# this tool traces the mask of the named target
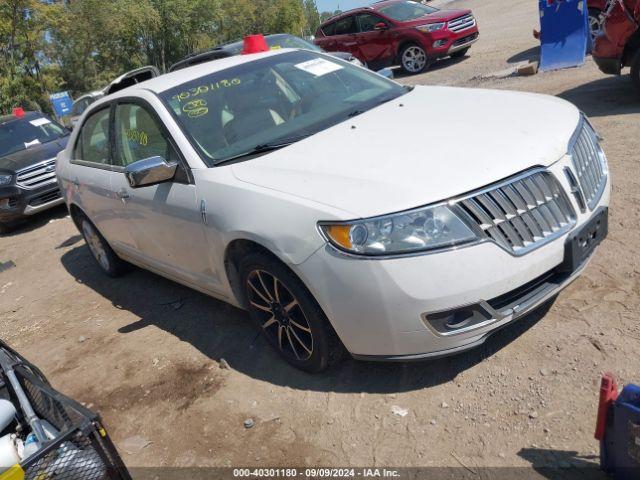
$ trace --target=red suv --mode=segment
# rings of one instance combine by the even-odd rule
[[[316,33],[315,43],[326,51],[345,51],[351,53],[370,68],[375,70],[392,65],[400,65],[407,73],[418,73],[424,71],[437,59],[445,56],[458,57],[464,56],[472,44],[477,41],[479,35],[476,21],[470,10],[440,10],[411,0],[386,0],[375,3],[370,6],[351,10],[332,17],[321,25]]]

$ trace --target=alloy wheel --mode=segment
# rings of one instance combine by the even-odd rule
[[[269,339],[280,351],[283,355],[299,361],[306,361],[313,355],[314,342],[312,330],[299,301],[279,278],[264,270],[252,270],[247,277],[246,285],[250,307],[257,315],[262,329]]]
[[[89,222],[83,221],[82,227],[84,236],[89,248],[95,258],[104,270],[109,271],[110,266],[107,252],[97,232]]]
[[[604,23],[602,16],[599,14],[589,14],[589,27],[591,35],[592,41],[593,43],[602,32]]]
[[[402,63],[404,68],[408,71],[412,73],[417,73],[421,71],[425,68],[427,61],[427,57],[425,51],[421,47],[413,45],[409,47],[403,52],[402,59]]]

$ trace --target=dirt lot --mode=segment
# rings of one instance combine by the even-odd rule
[[[467,59],[442,62],[423,75],[402,78],[401,82],[525,90],[553,94],[572,101],[588,114],[604,138],[614,184],[609,236],[582,277],[560,295],[548,311],[523,320],[493,337],[484,347],[462,356],[428,363],[405,365],[381,365],[348,361],[330,373],[311,377],[286,366],[256,333],[243,312],[142,270],[115,281],[102,276],[63,208],[41,216],[31,224],[0,240],[0,263],[11,259],[17,266],[0,273],[0,335],[43,369],[55,386],[101,412],[128,466],[301,466],[305,465],[454,466],[594,466],[598,447],[592,437],[599,379],[602,371],[613,371],[623,382],[640,381],[640,294],[640,184],[638,156],[640,149],[640,102],[627,77],[615,78],[601,75],[591,60],[582,68],[527,77],[497,78],[491,75],[537,54],[531,32],[537,24],[536,0],[472,0],[451,2],[475,10],[483,35]],[[138,451],[125,441],[136,434],[153,443]],[[391,413],[393,405],[409,410],[404,418]],[[245,430],[243,421],[251,417],[256,426]],[[223,357],[231,368],[220,367]]]

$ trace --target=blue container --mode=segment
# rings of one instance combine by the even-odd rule
[[[586,54],[589,48],[590,38],[588,22],[588,15],[587,0],[539,0],[541,30],[540,34],[541,48],[540,70],[545,71],[579,66],[584,64]]]
[[[601,444],[601,468],[614,476],[615,480],[640,480],[640,386],[632,385],[626,385],[609,412],[605,437]]]

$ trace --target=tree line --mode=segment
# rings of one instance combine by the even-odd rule
[[[75,96],[103,87],[124,72],[143,65],[155,65],[163,72],[174,62],[191,53],[209,48],[225,42],[239,39],[249,33],[290,33],[300,36],[313,35],[322,19],[314,0],[137,0],[133,2],[129,0],[1,0],[0,5],[0,113],[9,113],[14,106],[51,111],[48,94],[65,90]]]

